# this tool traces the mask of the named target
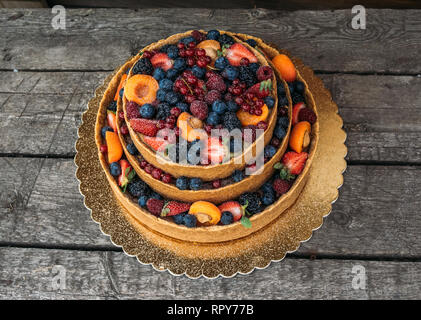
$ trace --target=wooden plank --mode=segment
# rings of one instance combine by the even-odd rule
[[[144,9],[140,10],[118,9],[67,9],[66,14],[66,30],[55,30],[50,26],[53,15],[49,9],[0,10],[0,45],[2,49],[0,56],[0,68],[10,70],[14,69],[81,70],[112,70],[143,46],[172,34],[195,28],[211,29],[216,28],[246,33],[251,33],[288,50],[293,54],[301,57],[305,62],[316,70],[358,72],[384,72],[421,74],[421,61],[417,58],[421,48],[421,16],[419,10],[389,10],[367,9],[367,28],[363,30],[355,30],[351,28],[352,10],[318,11],[298,11],[294,12],[260,9],[173,9]],[[20,18],[15,13],[25,13]]]
[[[77,130],[84,110],[96,87],[101,83],[108,73],[101,72],[0,72],[0,135],[9,138],[0,140],[0,154],[35,154],[70,155],[74,154],[74,142],[77,138]],[[421,94],[418,89],[421,85],[421,78],[410,76],[368,76],[341,74],[320,75],[328,89],[332,91],[333,99],[339,106],[339,111],[345,122],[345,129],[348,135],[346,143],[349,149],[347,160],[356,161],[382,161],[412,163],[421,163],[421,126],[419,122],[421,101]],[[399,113],[395,108],[399,101]],[[370,89],[366,89],[368,84],[373,84]]]
[[[193,280],[184,277],[175,277],[166,272],[156,272],[149,266],[142,266],[133,258],[127,257],[123,253],[62,250],[0,248],[0,299],[204,299],[285,299],[419,299],[421,295],[419,289],[421,278],[421,262],[392,262],[349,260],[319,260],[287,259],[278,263],[274,263],[265,270],[256,270],[252,275],[229,278],[219,278],[211,281],[202,278]],[[353,281],[356,268],[364,268],[366,277],[364,289],[353,289]],[[59,272],[63,276],[65,287],[57,287]]]
[[[420,232],[421,220],[418,209],[421,204],[421,171],[421,167],[350,166],[345,174],[345,182],[340,191],[340,198],[333,206],[333,212],[325,221],[322,229],[316,232],[311,241],[304,243],[299,253],[309,255],[339,255],[403,257],[418,257],[421,250]],[[95,247],[113,248],[107,237],[102,235],[97,224],[90,220],[90,213],[84,206],[78,188],[78,182],[74,176],[75,168],[72,160],[59,159],[0,158],[0,189],[1,193],[0,218],[0,243],[8,244],[62,246]]]

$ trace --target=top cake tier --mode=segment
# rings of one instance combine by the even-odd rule
[[[209,32],[189,32],[177,34],[152,44],[143,49],[128,74],[122,95],[124,116],[133,142],[145,160],[175,177],[199,177],[206,182],[230,176],[236,170],[243,170],[246,164],[250,164],[270,141],[276,124],[278,99],[277,95],[278,85],[284,93],[289,90],[284,80],[275,77],[275,73],[264,56],[247,43],[221,30],[217,36]],[[243,140],[242,152],[233,152],[232,147],[236,138]],[[198,148],[194,149],[198,141],[202,145]]]

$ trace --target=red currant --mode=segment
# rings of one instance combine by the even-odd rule
[[[152,177],[156,179],[160,179],[161,177],[161,175],[162,171],[160,169],[156,168],[154,169],[153,169],[151,173]]]
[[[119,119],[123,120],[124,118],[124,112],[122,111],[120,111],[118,115],[119,117]]]
[[[154,169],[154,166],[150,164],[147,164],[145,168],[145,172],[148,172],[146,173],[151,174]]]
[[[192,49],[196,47],[195,41],[194,43],[193,41],[188,44],[188,48]]]
[[[186,61],[187,65],[190,66],[194,66],[195,63],[195,59],[192,57],[188,57]]]
[[[249,65],[250,62],[248,58],[243,57],[242,59],[241,57],[240,64],[241,66],[245,66]]]
[[[276,147],[276,148],[280,146],[280,142],[281,143],[279,139],[275,137],[273,137],[270,143],[272,146]]]
[[[130,132],[129,131],[128,128],[126,124],[123,124],[120,128],[120,130],[121,134],[126,135]]]
[[[176,107],[173,107],[170,111],[171,115],[172,115],[176,117],[178,117],[179,116],[181,112],[180,108]]]
[[[158,120],[157,124],[157,128],[159,129],[163,129],[165,126],[165,121],[163,120]]]
[[[254,114],[258,116],[262,115],[262,110],[260,109],[255,109]]]
[[[108,150],[107,145],[101,145],[100,148],[100,152],[102,153],[106,153]]]
[[[185,46],[183,42],[179,42],[177,45],[178,49],[184,49],[185,47]]]
[[[145,168],[148,164],[148,162],[146,160],[142,160],[140,163],[140,166],[142,169],[146,169]]]
[[[193,49],[187,49],[186,52],[186,56],[191,57],[193,56],[195,52],[194,51]]]
[[[214,180],[212,183],[213,188],[218,189],[216,188],[220,188],[222,184],[220,180]]]
[[[257,128],[260,129],[266,130],[268,125],[267,124],[265,121],[261,121],[257,124]]]
[[[161,178],[162,182],[167,183],[167,184],[171,183],[172,178],[170,174],[166,173],[164,174],[163,174]]]

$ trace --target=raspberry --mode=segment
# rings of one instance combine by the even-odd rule
[[[132,101],[128,101],[126,106],[127,118],[129,119],[136,118],[140,118],[139,107],[140,106],[136,103]]]
[[[151,198],[147,200],[146,204],[148,211],[155,215],[160,215],[161,212],[164,205],[164,200],[163,200]]]
[[[273,75],[273,71],[271,67],[267,66],[261,66],[257,71],[257,77],[259,81],[263,81],[269,79],[271,79]]]
[[[215,90],[211,90],[206,94],[205,98],[205,102],[210,105],[215,101],[217,100],[221,100],[221,95],[219,91]]]
[[[313,124],[316,122],[317,118],[316,114],[310,109],[309,108],[305,108],[301,110],[300,109],[299,116],[299,121],[307,121],[311,124]]]
[[[210,90],[216,90],[222,93],[226,91],[226,85],[223,79],[218,75],[214,76],[212,76],[207,80],[206,85],[207,89]]]
[[[277,194],[278,196],[283,194],[287,192],[290,188],[291,186],[289,182],[288,181],[278,178],[276,179],[275,179],[272,186],[273,186],[273,188]]]
[[[191,104],[190,106],[190,110],[193,115],[199,119],[202,120],[206,119],[208,115],[208,107],[206,103],[202,101],[198,100],[194,100]]]

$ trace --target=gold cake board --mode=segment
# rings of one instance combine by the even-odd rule
[[[338,188],[344,183],[342,174],[346,168],[345,158],[347,151],[345,144],[346,135],[342,128],[343,122],[339,115],[337,106],[332,100],[330,92],[325,88],[321,80],[314,75],[313,71],[298,59],[293,58],[293,62],[307,83],[314,97],[317,106],[320,129],[319,142],[306,186],[295,203],[268,226],[242,239],[216,244],[203,244],[179,241],[154,232],[134,219],[116,200],[99,162],[95,140],[95,122],[101,98],[113,75],[110,75],[96,91],[95,96],[88,104],[88,109],[83,115],[76,147],[77,153],[75,159],[77,167],[76,175],[80,182],[80,191],[84,197],[85,206],[90,209],[92,219],[99,224],[102,232],[110,237],[113,244],[122,248],[127,255],[134,256],[143,264],[149,264],[161,272],[166,270],[175,275],[186,275],[192,278],[201,277],[214,278],[220,276],[229,277],[239,274],[248,274],[256,268],[265,268],[273,261],[281,261],[287,253],[296,251],[301,243],[310,239],[313,231],[322,225],[324,217],[330,213],[332,203],[338,198]]]

